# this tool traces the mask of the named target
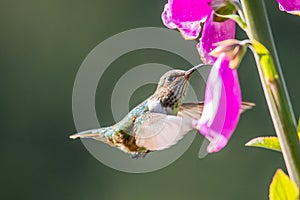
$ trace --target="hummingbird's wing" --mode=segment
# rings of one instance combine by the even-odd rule
[[[241,113],[242,113],[250,109],[255,106],[255,103],[251,102],[242,102],[241,109]]]
[[[204,103],[202,102],[193,103],[195,102],[190,102],[188,103],[182,103],[182,104],[179,108],[179,110],[177,116],[183,117],[184,118],[199,119],[201,116],[203,109]]]
[[[178,114],[177,115],[184,118],[185,117],[191,118],[194,119],[199,119],[201,116],[203,111],[204,103],[205,102],[199,102],[197,103],[191,102],[187,103],[183,103],[179,108]],[[255,103],[249,102],[242,102],[241,109],[241,113],[242,113],[250,109],[255,106]]]
[[[135,141],[138,146],[144,147],[149,150],[162,150],[167,148],[175,144],[187,133],[192,129],[193,129],[192,124],[192,120],[189,118],[187,119],[177,116],[158,113],[147,112],[140,116],[140,121],[143,121],[143,123],[137,123],[134,128],[135,129],[134,133],[136,141]]]

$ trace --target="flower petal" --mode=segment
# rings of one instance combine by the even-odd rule
[[[182,34],[185,39],[193,39],[197,38],[201,30],[200,22],[205,20],[208,15],[211,11],[209,4],[211,0],[188,0],[190,1],[182,0],[169,0],[167,4],[165,5],[164,10],[162,14],[162,21],[168,28],[173,29],[178,28]]]
[[[177,27],[180,32],[182,36],[185,40],[192,40],[197,38],[198,37],[201,30],[200,21],[196,21],[194,22],[181,22]]]
[[[300,0],[276,0],[278,1],[280,10],[285,11],[291,14],[298,15],[300,15]]]
[[[212,12],[204,24],[202,36],[200,40],[200,43],[197,44],[197,46],[200,56],[204,63],[208,64],[212,64],[214,63],[216,59],[214,56],[208,54],[215,48],[214,44],[221,41],[229,39],[234,39],[235,35],[235,33],[236,25],[234,21],[230,19],[223,22],[214,22],[213,19],[214,16]]]
[[[162,17],[162,22],[163,20],[164,25],[170,29],[174,29],[177,28],[177,24],[176,26],[175,21],[172,17],[172,14],[171,9],[169,5],[169,3],[167,3],[166,5],[165,3],[164,10],[161,17]]]
[[[237,71],[237,70],[229,68],[229,61],[225,54],[221,54],[216,61],[210,72],[207,83],[205,95],[204,105],[204,109],[201,117],[194,125],[200,132],[204,136],[211,142],[207,148],[208,153],[217,152],[220,150],[226,145],[228,141],[235,129],[237,125],[240,116],[241,102],[241,94]]]
[[[171,5],[172,15],[173,19],[179,22],[195,21],[199,21],[208,16],[212,9],[211,8],[209,4],[210,4],[211,0],[168,0],[170,7]]]

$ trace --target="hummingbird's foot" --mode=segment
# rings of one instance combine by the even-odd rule
[[[134,153],[132,156],[131,154],[131,158],[134,159],[138,159],[139,157],[139,153]]]
[[[138,152],[134,153],[131,157],[132,159],[136,159],[145,158],[145,156],[149,153],[147,152]]]

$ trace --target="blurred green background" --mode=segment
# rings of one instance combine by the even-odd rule
[[[208,199],[268,199],[268,186],[277,167],[285,169],[281,154],[263,149],[243,147],[247,141],[259,135],[273,135],[274,131],[265,101],[255,65],[251,55],[247,54],[239,70],[240,80],[244,99],[254,101],[257,105],[254,109],[243,115],[237,129],[228,146],[220,152],[201,160],[196,157],[203,138],[198,134],[193,144],[183,156],[171,165],[161,170],[145,174],[128,174],[110,169],[91,156],[79,140],[73,141],[68,139],[68,135],[76,131],[72,115],[72,89],[77,71],[87,54],[100,42],[115,34],[129,29],[148,26],[163,27],[160,16],[166,0],[141,1],[137,0],[114,1],[90,0],[45,0],[41,1],[33,0],[1,0],[0,9],[0,85],[1,97],[0,101],[1,117],[1,166],[1,199],[114,199]],[[299,72],[300,19],[279,11],[275,0],[267,2],[270,21],[283,70],[296,116],[300,114]],[[155,61],[174,66],[181,67],[180,62],[171,56],[163,56],[158,52],[148,50],[129,55],[128,58],[121,58],[113,64],[121,68]],[[109,101],[102,102],[101,99],[110,97],[111,93],[97,90],[97,112],[109,117],[98,119],[105,124],[113,123],[110,111],[104,108],[109,107]],[[149,93],[139,89],[135,96],[142,99],[155,88],[148,86]],[[244,37],[239,30],[238,37]]]

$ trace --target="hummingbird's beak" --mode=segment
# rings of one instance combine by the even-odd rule
[[[192,73],[194,72],[199,68],[205,65],[206,64],[201,64],[196,66],[195,66],[192,68],[186,71],[184,76],[185,76],[186,79],[189,79]]]

